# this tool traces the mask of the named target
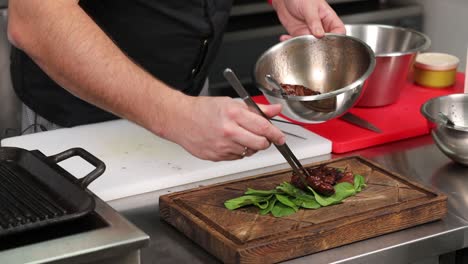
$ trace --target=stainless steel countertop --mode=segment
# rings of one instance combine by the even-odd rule
[[[442,220],[426,224],[333,249],[328,250],[289,261],[287,263],[412,263],[437,263],[437,256],[467,247],[468,229],[468,168],[456,165],[443,155],[434,144],[430,136],[425,136],[397,142],[339,155],[330,154],[303,160],[304,164],[345,156],[360,155],[376,162],[395,172],[445,193],[448,197],[448,215]],[[241,173],[224,177],[126,198],[109,202],[112,206],[145,232],[151,236],[150,246],[142,250],[142,263],[220,263],[215,258],[159,218],[158,205],[159,196],[167,193],[262,173],[287,168],[287,163],[275,166]]]

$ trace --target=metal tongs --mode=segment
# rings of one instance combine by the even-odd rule
[[[231,69],[228,68],[224,70],[224,76],[238,94],[249,107],[257,113],[264,117],[266,119],[271,122],[268,117],[264,114],[258,106],[252,99],[239,80],[235,74]],[[286,160],[292,168],[294,172],[298,175],[301,181],[307,186],[306,178],[305,177],[309,175],[306,169],[302,165],[290,149],[286,143],[281,145],[274,144],[275,146]]]

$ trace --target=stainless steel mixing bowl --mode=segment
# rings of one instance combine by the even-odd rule
[[[372,49],[359,39],[345,35],[327,34],[322,38],[318,39],[310,35],[296,37],[275,45],[261,55],[254,66],[254,81],[270,103],[282,105],[282,114],[296,121],[307,123],[314,123],[321,122],[338,117],[346,112],[356,103],[365,87],[366,80],[373,71],[375,64],[375,58]],[[282,84],[289,84],[302,85],[322,94],[312,96],[282,96],[275,91],[265,79],[266,74],[271,75]]]
[[[468,166],[468,129],[459,128],[455,128],[449,125],[440,118],[439,112],[444,114],[458,126],[463,127],[468,127],[468,94],[452,94],[431,99],[422,105],[421,110],[422,115],[428,120],[428,123],[431,130],[431,134],[438,148],[446,155],[453,160],[461,164]]]
[[[347,33],[346,34],[360,39],[368,44],[374,51],[376,58],[376,67],[368,81],[368,86],[356,106],[369,107],[375,107],[382,106],[394,103],[398,100],[402,88],[405,84],[413,62],[418,52],[424,51],[430,47],[431,41],[426,35],[411,29],[384,25],[362,24],[356,24],[352,25],[345,25]]]

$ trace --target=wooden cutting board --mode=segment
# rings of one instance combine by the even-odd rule
[[[288,217],[276,218],[270,215],[260,216],[256,207],[247,207],[233,211],[226,209],[223,204],[226,200],[240,196],[248,187],[256,189],[271,189],[281,183],[290,179],[291,170],[283,170],[228,182],[160,196],[160,214],[163,219],[225,263],[273,263],[302,256],[399,230],[443,218],[447,212],[447,196],[431,190],[402,176],[387,170],[375,163],[361,157],[354,156],[307,165],[309,167],[320,164],[340,168],[347,168],[357,174],[363,175],[366,179],[367,186],[363,191],[340,204],[313,210],[302,210]]]

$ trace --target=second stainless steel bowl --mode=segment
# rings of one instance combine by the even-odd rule
[[[324,38],[318,39],[310,35],[297,37],[277,44],[269,49],[259,57],[254,68],[254,81],[270,103],[283,105],[282,114],[296,121],[307,123],[314,123],[326,121],[340,116],[350,109],[357,101],[365,87],[365,82],[374,69],[375,63],[374,54],[370,47],[360,40],[356,38],[343,35],[327,34]],[[273,89],[265,79],[266,74],[270,74],[281,83],[288,84],[302,85],[322,94],[312,96],[291,96],[283,97],[272,91]]]
[[[369,79],[368,87],[357,104],[357,106],[370,107],[375,107],[382,106],[394,103],[398,100],[402,88],[405,84],[413,62],[417,53],[429,49],[431,41],[426,35],[417,31],[405,28],[384,25],[362,24],[356,24],[354,25],[346,25],[346,34],[360,39],[369,45],[374,51],[376,58],[376,67]]]
[[[468,94],[450,94],[452,95],[443,96],[431,99],[422,105],[421,112],[428,121],[432,136],[436,144],[441,151],[450,158],[455,161],[468,167],[468,129],[465,127],[468,127]],[[445,115],[455,123],[456,127],[460,127],[459,129],[447,124],[445,120],[441,119],[439,112]]]

